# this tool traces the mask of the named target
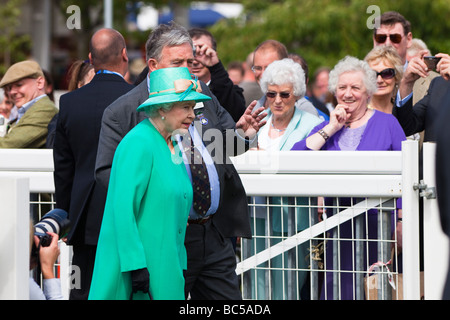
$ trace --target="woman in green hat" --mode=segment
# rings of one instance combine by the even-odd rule
[[[145,111],[149,117],[140,123],[125,136],[116,150],[113,162],[107,198],[98,245],[89,299],[99,300],[124,299],[185,299],[183,270],[187,267],[186,254],[184,242],[188,216],[192,201],[192,185],[181,157],[181,152],[176,142],[175,135],[179,133],[186,133],[194,118],[193,110],[195,103],[212,99],[198,92],[200,86],[192,78],[187,68],[180,67],[155,70],[150,74],[150,94],[148,100],[138,107],[138,111]]]

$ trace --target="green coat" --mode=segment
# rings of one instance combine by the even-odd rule
[[[130,271],[147,267],[150,275],[150,290],[154,299],[185,299],[183,269],[188,268],[184,242],[188,216],[192,201],[192,186],[179,152],[172,155],[164,139],[146,118],[125,136],[115,152],[104,214],[99,239],[89,299],[98,300],[129,299],[131,291]],[[133,299],[144,299],[149,297],[138,292]]]
[[[48,133],[48,125],[52,119],[58,112],[58,110],[50,99],[46,96],[36,102],[25,112],[20,121],[12,123],[8,132],[4,137],[0,137],[0,148],[44,148],[45,146]]]

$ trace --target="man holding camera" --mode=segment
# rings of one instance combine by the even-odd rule
[[[31,218],[30,227],[30,271],[37,267],[37,280],[42,274],[43,282],[43,291],[39,286],[34,279],[30,277],[30,300],[60,300],[64,299],[61,290],[61,286],[60,279],[55,277],[55,264],[60,252],[58,244],[58,240],[66,236],[71,227],[70,221],[67,218],[67,212],[61,209],[53,209],[46,214],[35,226]]]
[[[57,234],[49,232],[48,234],[52,237],[49,245],[44,247],[39,245],[39,238],[34,233],[34,228],[31,229],[31,238],[30,249],[34,246],[39,250],[37,254],[38,255],[40,267],[43,279],[43,290],[30,276],[30,284],[29,288],[30,292],[30,300],[63,300],[64,298],[62,294],[60,279],[55,277],[54,268],[55,263],[60,253],[58,245],[59,236]],[[31,256],[30,269],[34,269],[35,257]]]
[[[373,37],[373,46],[389,45],[394,47],[402,60],[404,64],[404,74],[398,90],[397,101],[397,107],[393,111],[407,136],[421,132],[426,129],[424,136],[424,141],[435,141],[435,133],[434,124],[441,104],[448,102],[445,98],[449,85],[449,55],[440,53],[435,56],[437,63],[435,69],[425,63],[424,56],[428,53],[425,49],[408,61],[406,59],[407,50],[411,45],[413,37],[411,30],[411,25],[409,21],[399,13],[394,11],[389,11],[382,14],[376,21],[379,26],[374,30]],[[436,75],[434,71],[440,73],[441,77],[432,78]],[[428,94],[424,95],[428,90]]]
[[[450,57],[448,54],[440,53],[435,56],[440,59],[436,66],[436,70],[441,76],[434,78],[431,82],[427,94],[419,101],[414,106],[412,100],[414,83],[421,77],[426,77],[430,71],[426,63],[424,62],[423,57],[414,57],[409,63],[399,87],[399,95],[401,99],[397,104],[397,117],[404,131],[407,136],[425,130],[424,141],[435,141],[438,133],[436,129],[436,121],[439,117],[443,109],[450,104]]]

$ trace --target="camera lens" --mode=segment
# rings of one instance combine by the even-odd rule
[[[70,222],[67,218],[68,215],[67,212],[61,209],[55,209],[48,212],[35,226],[35,235],[39,237],[41,241],[41,246],[49,246],[51,241],[51,236],[48,235],[47,232],[52,232],[58,234],[59,238],[66,236],[70,229]]]

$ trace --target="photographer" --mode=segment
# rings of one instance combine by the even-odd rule
[[[54,265],[60,253],[58,243],[59,238],[57,233],[47,232],[52,238],[51,242],[49,246],[40,246],[40,240],[34,233],[34,229],[33,224],[31,224],[30,237],[30,248],[33,248],[33,242],[38,251],[38,255],[31,254],[30,259],[30,270],[39,265],[43,278],[43,291],[31,276],[29,280],[30,284],[29,292],[30,296],[30,300],[63,300],[64,298],[62,294],[60,279],[55,278],[54,269]]]
[[[426,77],[432,69],[425,63],[424,58],[426,51],[422,51],[420,56],[415,57],[409,61],[408,66],[400,83],[397,100],[396,116],[406,135],[408,136],[425,130],[424,137],[424,142],[435,141],[439,133],[436,131],[436,121],[439,117],[441,113],[450,102],[450,55],[442,53],[436,54],[438,62],[434,68],[436,72],[440,73],[440,76],[436,77],[431,81],[427,94],[414,105],[412,101],[414,81]]]

